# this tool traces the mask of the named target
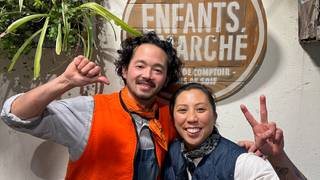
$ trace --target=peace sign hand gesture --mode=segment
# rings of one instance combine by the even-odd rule
[[[266,98],[263,94],[260,97],[260,122],[257,121],[248,110],[246,106],[242,104],[240,107],[244,115],[251,126],[255,137],[255,145],[264,155],[269,156],[275,156],[279,155],[284,152],[283,147],[284,149],[283,131],[279,128],[277,128],[275,123],[273,122],[269,122],[268,119],[268,113],[266,105]]]

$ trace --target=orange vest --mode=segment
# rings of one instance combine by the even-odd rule
[[[119,179],[124,180],[128,179],[132,180],[134,171],[134,162],[135,154],[138,149],[137,144],[137,137],[134,123],[129,114],[123,108],[120,103],[119,93],[116,93],[108,95],[98,95],[94,96],[94,103],[95,101],[92,123],[88,143],[79,160],[73,162],[69,161],[66,177],[67,180],[110,180]],[[166,140],[170,143],[174,138],[176,133],[170,117],[168,105],[159,105],[159,120],[162,126]],[[158,143],[155,143],[156,154],[160,171],[161,171],[166,152]]]

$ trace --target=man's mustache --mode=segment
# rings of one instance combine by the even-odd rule
[[[153,81],[149,79],[150,80],[146,79],[139,79],[135,82],[138,84],[142,84],[147,85],[151,87],[155,87],[156,86],[154,82]]]

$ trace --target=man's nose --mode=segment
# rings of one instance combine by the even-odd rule
[[[145,68],[143,72],[142,77],[147,79],[151,79],[152,75],[152,69],[150,68]]]

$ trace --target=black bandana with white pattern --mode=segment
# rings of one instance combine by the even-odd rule
[[[196,148],[190,151],[188,151],[184,143],[185,142],[181,142],[181,151],[184,157],[190,162],[192,162],[193,159],[200,158],[204,157],[204,156],[209,154],[215,149],[219,142],[221,136],[220,135],[216,127],[214,127],[214,129],[210,136],[200,145]]]

